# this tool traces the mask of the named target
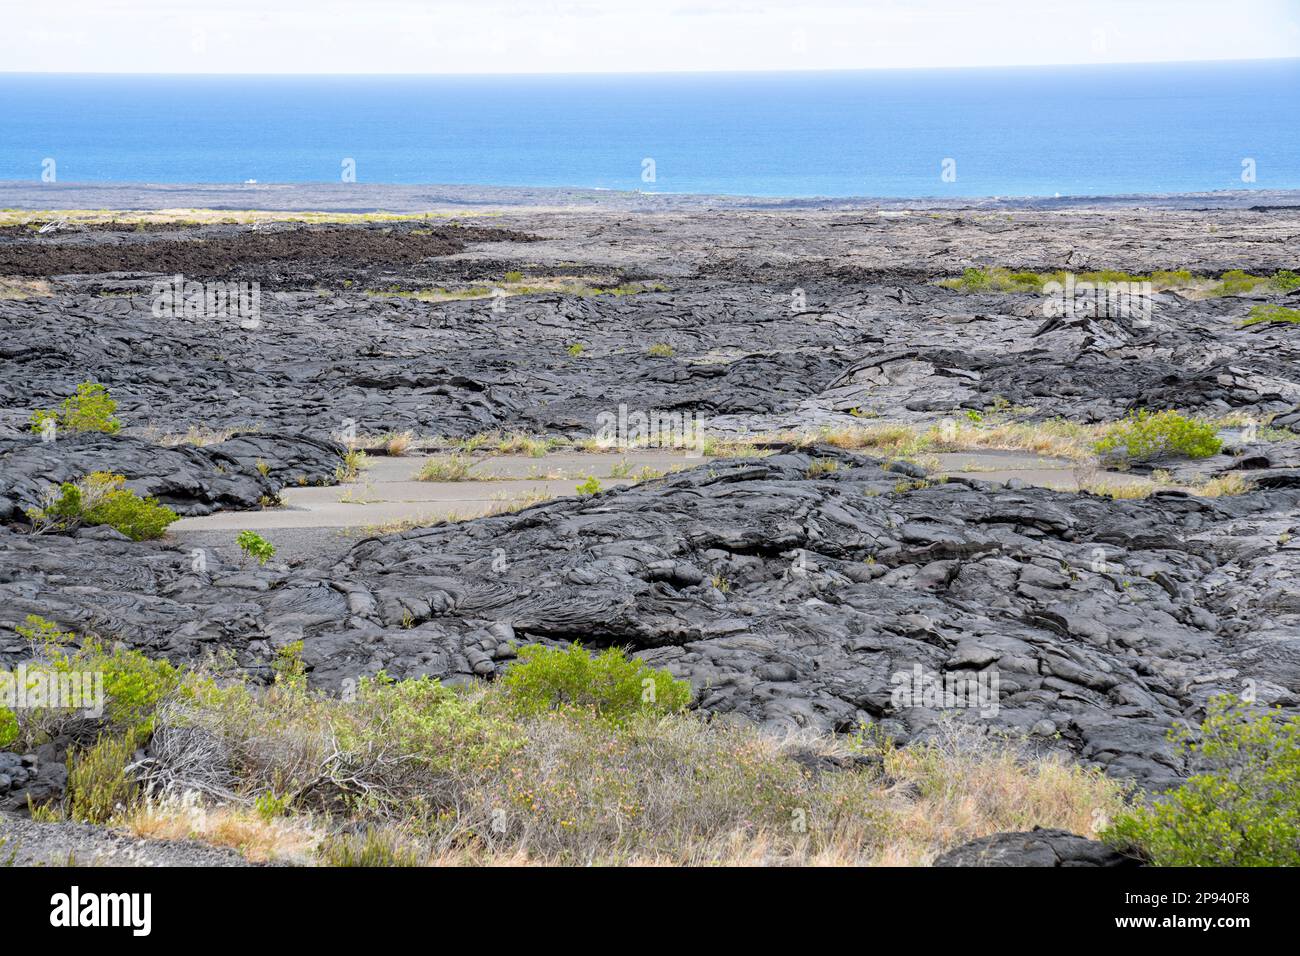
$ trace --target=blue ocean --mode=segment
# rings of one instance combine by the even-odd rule
[[[554,186],[767,196],[1042,196],[1300,187],[1300,59],[1221,63],[743,74],[390,76],[289,76],[0,74],[0,179],[40,181],[45,158],[54,158],[59,182],[225,183],[336,182],[350,172],[358,183]]]

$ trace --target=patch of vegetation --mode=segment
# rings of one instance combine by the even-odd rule
[[[32,521],[34,533],[71,530],[82,525],[107,525],[136,541],[154,539],[162,536],[168,525],[177,520],[179,515],[152,497],[142,499],[134,492],[124,488],[125,476],[102,472],[96,472],[76,482],[66,482],[44,494],[39,507],[27,509],[26,515]]]
[[[129,808],[138,795],[138,784],[127,772],[128,765],[133,761],[137,743],[134,731],[129,731],[121,736],[103,734],[93,746],[83,749],[70,749],[67,755],[67,786],[64,799],[63,819],[104,825],[116,814]]]
[[[567,347],[566,351],[568,355],[575,358],[581,356],[585,349],[584,345],[580,343],[574,343]]]
[[[275,819],[288,814],[292,803],[292,796],[288,794],[278,795],[272,792],[267,792],[257,796],[254,802],[254,810],[263,821],[269,823]]]
[[[582,496],[588,496],[598,494],[601,490],[601,485],[598,479],[593,476],[588,476],[585,481],[576,486],[577,493]]]
[[[1106,840],[1119,847],[1136,848],[1155,864],[1165,866],[1300,866],[1300,717],[1285,718],[1280,711],[1254,709],[1226,695],[1211,700],[1206,718],[1195,735],[1181,728],[1170,733],[1180,752],[1198,768],[1183,786],[1152,803],[1122,815],[1103,833]]]
[[[95,431],[115,434],[122,425],[113,415],[118,405],[101,383],[83,382],[77,386],[75,394],[65,399],[57,409],[34,411],[30,418],[31,430],[40,434],[48,422],[54,422],[58,429],[71,432]]]
[[[637,713],[668,714],[682,711],[691,701],[691,689],[688,682],[675,679],[666,671],[654,669],[616,648],[609,648],[594,656],[577,643],[564,649],[533,645],[519,649],[519,660],[509,668],[499,682],[507,704],[513,712],[525,716],[569,708],[589,711],[598,718],[615,722],[624,722]]]
[[[257,560],[259,565],[265,565],[276,552],[276,547],[267,540],[252,530],[243,530],[237,536],[235,541],[245,556]]]
[[[471,480],[470,470],[474,461],[466,454],[454,453],[450,455],[430,458],[424,462],[415,478],[420,481],[433,482],[455,482]]]
[[[1255,306],[1250,310],[1249,317],[1240,323],[1240,327],[1246,327],[1263,323],[1300,324],[1300,309],[1291,308],[1272,304],[1260,304]]]
[[[349,449],[343,456],[341,464],[336,468],[335,477],[340,482],[347,482],[354,481],[362,470],[369,467],[369,460],[365,451],[358,449]]]
[[[551,448],[551,442],[543,438],[539,438],[520,433],[509,433],[498,438],[495,442],[494,449],[496,453],[504,455],[525,455],[535,458],[544,457]]]
[[[754,457],[769,453],[761,449],[751,441],[741,440],[726,440],[713,435],[705,435],[702,440],[700,450],[705,457],[729,458]]]
[[[17,740],[20,734],[20,728],[17,716],[10,708],[0,707],[0,749],[6,749]]]
[[[554,495],[543,488],[521,494],[505,495],[493,495],[494,503],[489,514],[507,514],[514,513],[547,501],[553,500]]]
[[[324,865],[334,867],[416,867],[421,865],[420,853],[410,844],[411,837],[395,832],[387,827],[368,827],[362,835],[345,833],[331,836],[322,841],[317,851],[318,861]]]
[[[562,444],[561,440],[515,432],[506,433],[498,431],[482,432],[457,441],[454,446],[462,452],[469,454],[480,452],[504,455],[525,455],[537,458],[544,457],[548,452]]]
[[[29,615],[16,631],[28,640],[33,657],[26,665],[29,680],[36,680],[38,674],[47,675],[50,683],[60,680],[66,681],[74,675],[98,675],[102,680],[104,710],[102,718],[104,730],[117,735],[133,734],[143,742],[152,730],[155,712],[161,701],[177,692],[181,686],[183,672],[165,660],[153,660],[119,645],[110,648],[93,636],[84,637],[80,646],[72,645],[75,634],[62,632],[54,623],[35,615]],[[23,749],[31,749],[58,735],[66,720],[81,717],[84,707],[74,711],[54,708],[32,708],[0,717],[0,726],[8,727],[2,747],[18,742]]]
[[[1048,283],[1054,282],[1064,285],[1070,273],[1063,271],[1045,272],[1015,271],[1002,267],[985,268],[966,268],[960,278],[941,280],[938,284],[942,287],[964,292],[1040,293]],[[1147,274],[1135,274],[1117,270],[1100,270],[1073,274],[1076,282],[1087,282],[1097,284],[1150,282],[1153,290],[1188,287],[1195,283],[1194,276],[1187,270],[1162,270]]]
[[[52,296],[53,292],[48,281],[10,277],[0,277],[0,301],[7,300],[19,301]]]
[[[1205,458],[1220,453],[1223,443],[1217,436],[1213,423],[1187,416],[1173,410],[1158,411],[1140,410],[1130,414],[1127,418],[1108,427],[1095,444],[1095,451],[1104,459],[1122,458],[1129,461],[1143,461],[1167,455],[1180,455],[1192,458]]]
[[[414,434],[408,430],[401,432],[389,432],[382,436],[380,442],[389,456],[396,457],[404,456],[409,449],[414,439]]]
[[[1300,287],[1300,275],[1290,270],[1279,270],[1271,276],[1264,276],[1248,273],[1242,270],[1231,270],[1221,275],[1217,284],[1208,290],[1210,295],[1219,296],[1254,293],[1260,291],[1271,291],[1290,292]]]
[[[1144,275],[1117,270],[1097,270],[1073,274],[1076,281],[1097,284],[1150,282],[1153,291],[1176,289],[1211,296],[1244,294],[1262,291],[1290,292],[1300,287],[1300,274],[1290,270],[1279,270],[1271,276],[1256,275],[1240,270],[1229,270],[1216,279],[1194,276],[1189,270],[1158,270]],[[939,286],[963,292],[1042,293],[1048,283],[1055,282],[1064,285],[1070,273],[1062,270],[1050,272],[1016,271],[1004,267],[966,268],[960,277],[940,280]]]
[[[276,681],[264,687],[230,675],[219,662],[183,672],[126,650],[109,671],[153,675],[135,696],[139,708],[124,712],[116,678],[100,743],[77,754],[75,801],[57,815],[101,819],[143,837],[194,838],[237,849],[251,860],[283,859],[351,865],[451,864],[504,862],[583,865],[732,863],[924,864],[953,845],[987,834],[1044,825],[1085,833],[1097,815],[1113,816],[1122,808],[1123,790],[1098,772],[1036,755],[1016,739],[944,722],[926,742],[899,749],[869,726],[858,736],[780,738],[745,723],[682,712],[690,693],[681,681],[613,651],[594,657],[579,649],[537,649],[490,685],[455,689],[429,679],[362,678],[344,699],[307,687],[293,653],[276,663]],[[207,794],[194,803],[138,797],[160,785]],[[806,769],[808,756],[839,760],[845,769],[816,775]],[[151,760],[131,764],[133,749],[150,744]],[[36,806],[37,818],[53,819],[56,811]]]
[[[656,357],[671,357],[676,353],[672,346],[666,343],[657,343],[650,346],[647,350],[648,355]]]

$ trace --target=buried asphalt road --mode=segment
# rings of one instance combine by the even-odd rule
[[[233,539],[240,530],[255,530],[277,546],[277,560],[296,560],[323,554],[339,556],[358,540],[398,524],[424,524],[471,519],[547,499],[578,494],[576,486],[593,476],[604,489],[631,485],[644,476],[691,468],[711,460],[682,453],[634,451],[625,454],[601,453],[549,454],[543,457],[499,456],[478,459],[470,469],[470,480],[433,482],[416,480],[425,462],[436,456],[373,457],[355,481],[335,486],[286,487],[281,493],[282,506],[259,511],[228,511],[177,520],[168,531],[179,543],[211,549],[234,559],[239,553]],[[1068,460],[1016,452],[984,450],[933,455],[936,477],[961,475],[989,482],[1019,481],[1029,485],[1071,492],[1094,478]],[[1105,473],[1107,484],[1150,484],[1138,476]]]

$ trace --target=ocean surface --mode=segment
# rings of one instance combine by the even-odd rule
[[[1300,59],[1229,63],[803,73],[514,76],[221,76],[0,74],[0,178],[39,182],[49,169],[59,182],[219,183],[338,182],[352,167],[357,183],[553,186],[764,196],[1046,196],[1300,187]]]

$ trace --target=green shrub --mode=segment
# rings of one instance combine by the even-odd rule
[[[337,867],[420,867],[420,853],[408,843],[403,835],[388,828],[370,827],[362,834],[341,834],[328,837],[322,841],[317,851],[318,858],[323,865]]]
[[[974,268],[966,268],[960,278],[955,280],[945,280],[942,285],[968,292],[984,291],[990,287],[991,283],[989,275],[985,270]]]
[[[0,707],[0,749],[7,748],[20,737],[20,728],[18,719],[15,713],[9,708]]]
[[[1300,275],[1291,270],[1278,270],[1270,280],[1274,287],[1283,292],[1289,292],[1300,289]]]
[[[578,357],[582,355],[585,349],[584,345],[580,343],[572,343],[566,350],[567,354],[573,357]]]
[[[37,410],[30,418],[32,431],[39,432],[46,421],[54,421],[60,429],[73,432],[96,431],[116,434],[122,425],[113,415],[118,404],[110,397],[106,388],[99,383],[85,382],[77,386],[76,394],[65,399],[56,410]]]
[[[184,672],[164,659],[152,659],[140,652],[119,645],[109,649],[96,639],[89,639],[75,652],[57,652],[50,661],[55,670],[102,672],[106,703],[105,716],[111,725],[125,729],[141,737],[147,737],[152,730],[154,715],[158,705],[164,698],[181,687]]]
[[[72,642],[75,637],[74,632],[64,632],[60,630],[57,624],[37,615],[30,614],[26,616],[24,624],[15,626],[16,632],[38,648],[43,649],[49,646],[57,646]]]
[[[416,477],[420,481],[442,482],[465,481],[471,479],[470,471],[474,463],[473,459],[467,454],[453,453],[449,455],[431,458],[425,461]]]
[[[1246,327],[1262,323],[1300,324],[1300,310],[1272,304],[1262,304],[1252,307],[1248,318],[1241,323],[1241,327]]]
[[[342,463],[335,469],[335,478],[340,482],[347,482],[354,481],[362,470],[371,467],[365,450],[353,449],[346,452],[342,458]]]
[[[254,809],[259,818],[270,824],[274,819],[287,815],[292,802],[292,794],[277,795],[271,792],[257,795],[254,801]]]
[[[35,615],[27,617],[27,626],[18,626],[18,632],[32,641],[36,659],[27,664],[28,675],[42,669],[55,676],[63,674],[88,674],[102,676],[104,701],[104,720],[109,727],[134,734],[142,741],[152,732],[154,714],[161,700],[182,688],[184,672],[164,659],[155,660],[123,646],[107,647],[96,638],[87,638],[80,647],[65,645],[74,635],[58,631],[57,626]],[[19,734],[29,743],[38,742],[43,732],[43,720],[57,716],[58,712],[46,710],[24,711],[18,723]]]
[[[67,757],[68,778],[65,798],[66,818],[74,821],[100,824],[107,823],[117,811],[128,809],[137,794],[137,783],[125,772],[134,757],[137,743],[133,732],[119,736],[103,735],[91,748],[70,750]]]
[[[1186,416],[1174,410],[1155,412],[1140,410],[1111,426],[1095,444],[1095,451],[1104,458],[1122,456],[1133,461],[1142,461],[1165,455],[1182,455],[1193,458],[1205,458],[1216,454],[1223,448],[1214,426],[1207,422]]]
[[[939,286],[965,292],[1041,293],[1048,282],[1056,282],[1064,286],[1069,275],[1064,271],[1044,272],[1021,271],[1014,272],[1002,266],[986,269],[967,268],[960,278],[941,280]],[[1154,291],[1189,286],[1195,282],[1188,270],[1164,270],[1145,275],[1118,270],[1106,269],[1075,274],[1075,281],[1104,285],[1111,283],[1130,283],[1150,282]]]
[[[347,709],[346,718],[337,729],[340,745],[355,752],[385,750],[400,754],[425,770],[442,771],[493,760],[517,744],[514,727],[483,708],[470,696],[429,677],[396,681],[382,673],[371,679],[360,680],[355,703]]]
[[[1285,719],[1278,711],[1253,711],[1230,696],[1212,699],[1197,739],[1184,731],[1171,733],[1181,752],[1200,766],[1184,785],[1152,803],[1120,816],[1104,833],[1105,840],[1120,847],[1135,847],[1159,866],[1300,866],[1300,717]]]
[[[244,530],[237,535],[236,542],[245,556],[256,559],[260,565],[264,565],[276,552],[275,546],[255,532],[250,530]]]
[[[297,640],[277,649],[275,657],[272,662],[275,684],[295,690],[303,690],[306,686],[306,666],[302,659],[303,641]]]
[[[1156,289],[1165,289],[1190,285],[1194,280],[1189,270],[1158,270],[1151,274],[1150,280]]]
[[[666,343],[657,343],[650,346],[647,350],[648,355],[656,357],[671,357],[676,353],[672,346]]]
[[[598,479],[593,476],[588,476],[585,481],[576,486],[577,493],[582,496],[588,496],[598,494],[601,490],[601,485]]]
[[[566,649],[549,648],[539,645],[527,646],[519,650],[519,660],[507,670],[500,683],[512,709],[521,714],[533,714],[572,707],[593,710],[599,716],[617,723],[638,712],[671,713],[683,710],[690,703],[691,693],[689,682],[675,679],[665,670],[657,670],[615,648],[610,648],[594,656],[577,643]]]
[[[81,525],[107,525],[136,541],[159,538],[178,515],[152,497],[142,499],[134,492],[124,488],[125,476],[96,471],[74,483],[65,482],[54,492],[47,493],[42,506],[26,510],[37,533],[49,530],[70,530]]]
[[[1210,290],[1210,294],[1219,296],[1240,294],[1252,292],[1256,287],[1270,282],[1268,278],[1247,273],[1242,270],[1231,270],[1224,273],[1220,276],[1219,283]]]

